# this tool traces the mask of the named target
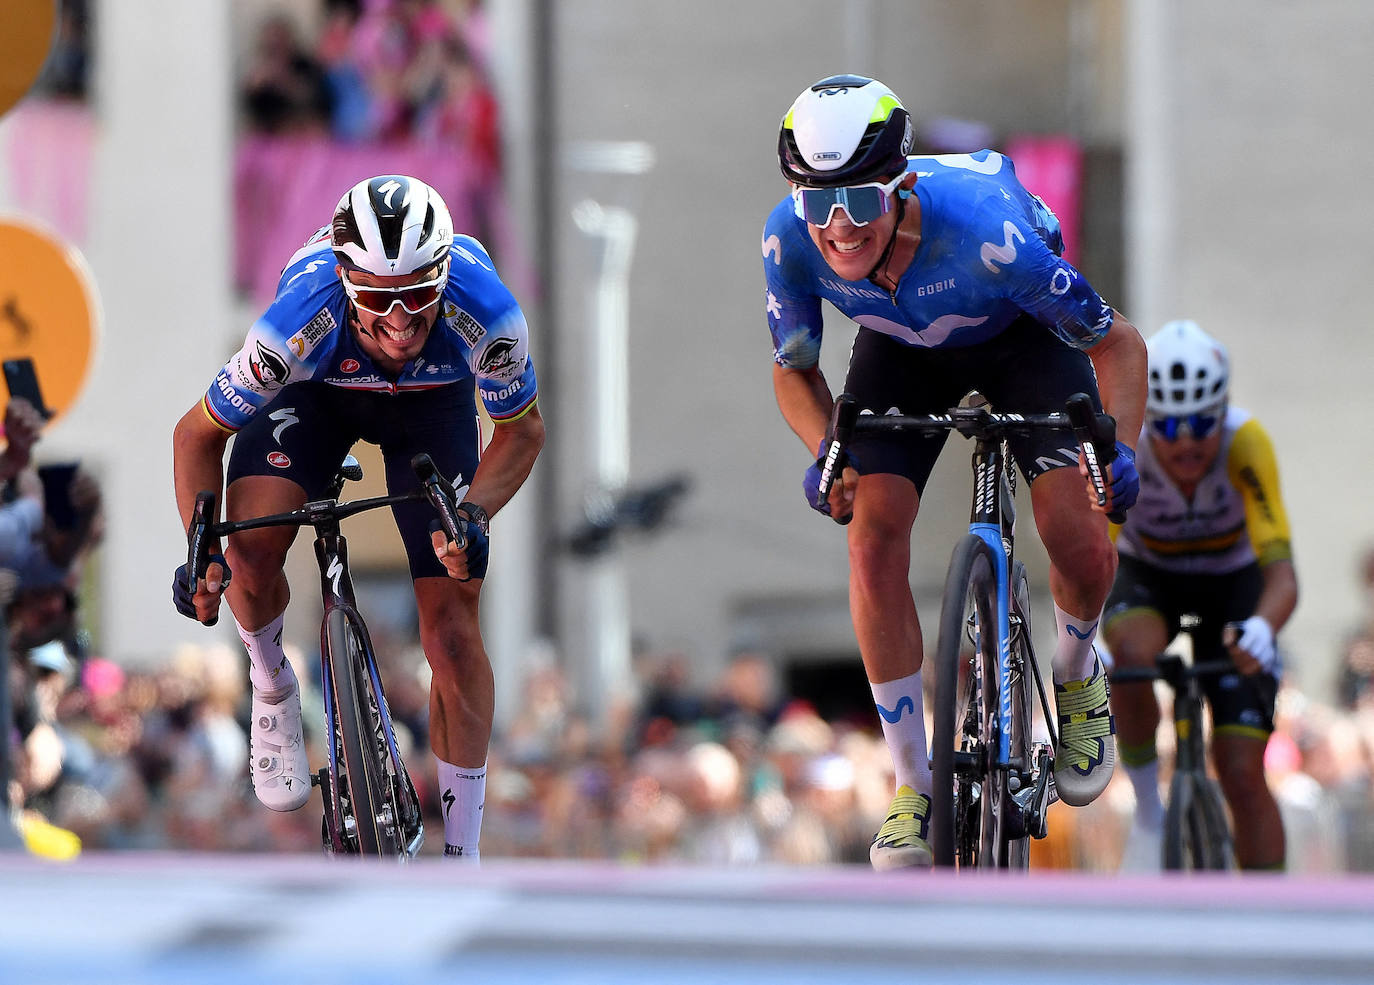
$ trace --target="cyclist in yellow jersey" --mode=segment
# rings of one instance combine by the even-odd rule
[[[1231,368],[1225,348],[1191,321],[1172,321],[1148,340],[1149,382],[1146,423],[1137,446],[1140,497],[1122,527],[1112,527],[1121,561],[1102,621],[1106,643],[1118,667],[1148,667],[1178,632],[1182,615],[1195,615],[1200,621],[1191,631],[1197,661],[1231,658],[1238,672],[1202,679],[1213,718],[1212,757],[1234,820],[1236,859],[1243,868],[1282,868],[1286,844],[1279,810],[1265,779],[1262,759],[1273,724],[1274,701],[1281,669],[1274,638],[1296,608],[1298,588],[1273,447],[1258,420],[1227,402]],[[1131,868],[1159,867],[1163,817],[1155,740],[1161,711],[1148,684],[1125,683],[1113,686],[1111,704],[1116,720],[1120,759],[1135,789],[1137,804],[1125,865]]]

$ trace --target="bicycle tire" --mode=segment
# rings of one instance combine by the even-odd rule
[[[1225,805],[1219,789],[1214,781],[1209,777],[1200,781],[1201,794],[1199,800],[1204,818],[1207,842],[1211,849],[1209,867],[1215,870],[1230,870],[1235,868],[1234,845]]]
[[[377,724],[367,704],[371,690],[363,648],[367,646],[365,631],[360,632],[352,615],[341,607],[328,612],[325,628],[325,651],[330,665],[339,743],[344,775],[342,784],[348,795],[347,810],[354,822],[353,832],[359,855],[377,857],[394,856],[399,849],[383,819],[389,782],[376,740]]]
[[[1014,609],[1021,619],[1021,629],[1013,644],[1011,675],[1006,685],[1011,697],[1010,751],[1013,761],[1023,763],[1029,773],[1033,758],[1033,724],[1031,698],[1027,684],[1028,675],[1033,673],[1034,656],[1031,639],[1029,579],[1024,564],[1017,559],[1012,566],[1011,598]],[[999,865],[1006,868],[1024,870],[1029,868],[1030,840],[1021,806],[1013,798],[1004,778],[995,787],[1001,802],[997,806],[998,826],[997,846]]]
[[[988,821],[989,744],[994,720],[988,714],[990,700],[995,712],[995,700],[980,682],[995,679],[997,658],[995,621],[996,567],[990,547],[972,533],[959,540],[952,554],[944,591],[935,658],[936,683],[932,743],[932,809],[930,831],[934,861],[937,866],[968,868],[990,867],[996,864],[995,852],[990,848],[991,827]],[[972,627],[976,645],[972,653],[965,653],[966,630]],[[959,764],[955,753],[971,754],[975,765]]]
[[[1165,817],[1163,856],[1163,868],[1168,871],[1204,871],[1218,868],[1210,840],[1204,803],[1206,794],[1198,788],[1201,781],[1195,776],[1187,772],[1175,774],[1171,781],[1169,799]]]

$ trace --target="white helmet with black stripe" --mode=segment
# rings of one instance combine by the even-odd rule
[[[382,175],[359,182],[342,197],[335,211],[332,224],[331,245],[338,262],[347,270],[361,271],[380,276],[402,276],[425,270],[446,259],[453,241],[453,224],[448,209],[437,191],[418,179],[401,175]]]

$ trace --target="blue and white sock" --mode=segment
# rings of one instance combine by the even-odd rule
[[[929,794],[932,786],[925,727],[921,676],[919,672],[893,681],[869,684],[880,717],[882,730],[892,758],[896,785],[910,787],[917,792]]]
[[[1095,617],[1090,620],[1082,620],[1072,616],[1055,604],[1054,609],[1057,632],[1056,646],[1052,658],[1053,678],[1057,682],[1085,680],[1092,674],[1096,659],[1093,644],[1098,628],[1099,618]]]

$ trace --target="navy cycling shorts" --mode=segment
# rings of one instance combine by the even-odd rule
[[[228,466],[228,483],[252,475],[278,475],[298,483],[310,500],[323,496],[349,450],[359,439],[379,446],[384,459],[388,494],[402,494],[419,488],[409,461],[416,453],[428,452],[441,473],[461,488],[469,484],[479,459],[479,426],[473,384],[469,379],[430,389],[395,394],[353,390],[308,380],[288,385],[235,436]],[[406,550],[412,577],[446,577],[446,571],[435,557],[429,530],[436,516],[431,504],[423,500],[391,507]],[[485,576],[485,563],[472,575],[479,579]]]
[[[1062,412],[1068,397],[1079,392],[1090,394],[1097,409],[1101,409],[1095,373],[1086,352],[1071,347],[1029,316],[1021,316],[994,338],[968,347],[932,349],[912,346],[866,328],[860,328],[853,346],[845,390],[858,398],[860,409],[882,415],[895,408],[904,415],[943,414],[974,389],[986,397],[994,411],[1027,414]],[[922,493],[949,432],[858,435],[850,445],[860,474],[887,473],[908,477]],[[1011,452],[1028,483],[1050,469],[1078,465],[1078,446],[1071,433],[1041,430],[1026,436],[1008,437]]]
[[[1263,586],[1263,575],[1257,562],[1232,572],[1220,574],[1184,574],[1162,570],[1129,555],[1121,555],[1115,581],[1106,603],[1102,622],[1104,629],[1123,615],[1144,610],[1155,612],[1165,623],[1166,635],[1171,641],[1181,630],[1189,633],[1196,662],[1227,661],[1231,659],[1221,639],[1226,623],[1242,621],[1254,614]],[[1266,735],[1272,732],[1278,681],[1276,675],[1262,671],[1242,680],[1239,674],[1209,675],[1199,682],[1211,706],[1214,730]],[[1194,616],[1196,624],[1183,630],[1183,616]]]

